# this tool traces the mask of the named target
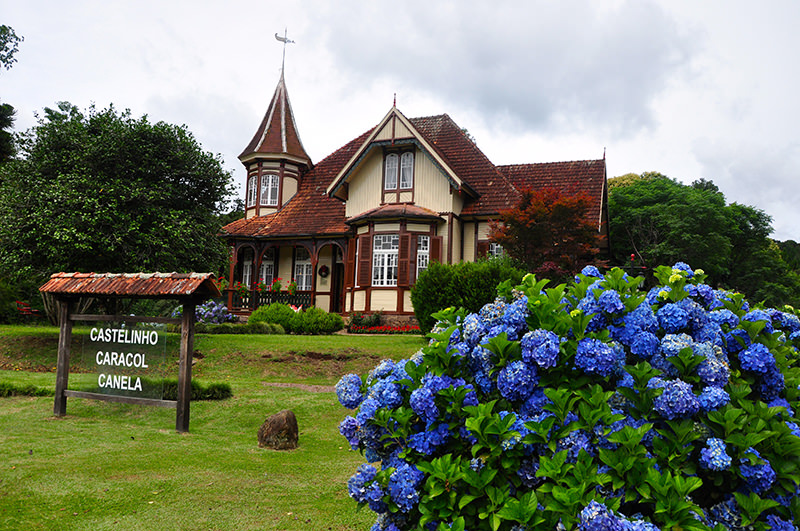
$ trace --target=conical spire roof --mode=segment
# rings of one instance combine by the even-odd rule
[[[285,82],[283,71],[264,118],[252,139],[239,157],[242,162],[256,158],[260,155],[286,157],[293,159],[310,167],[311,161],[303,146],[298,133]]]

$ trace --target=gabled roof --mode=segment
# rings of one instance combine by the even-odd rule
[[[244,162],[256,158],[260,155],[282,155],[309,166],[311,165],[311,160],[305,150],[299,137],[283,74],[282,73],[275,92],[263,119],[251,141],[239,156],[240,161]]]
[[[444,221],[444,219],[437,213],[429,209],[410,204],[401,203],[399,204],[386,204],[369,210],[346,220],[347,224],[352,225],[365,220],[386,219],[410,219],[425,220]]]
[[[575,193],[582,192],[594,199],[590,213],[591,218],[598,220],[599,224],[602,219],[602,206],[606,183],[606,170],[605,159],[592,160],[508,165],[503,165],[496,167],[500,172],[507,176],[517,189],[529,188],[536,189],[553,188],[566,193]]]

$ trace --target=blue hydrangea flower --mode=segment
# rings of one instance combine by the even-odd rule
[[[592,332],[600,330],[606,326],[607,322],[594,296],[590,293],[583,298],[578,304],[577,309],[582,311],[586,315],[593,315],[586,328],[587,332]]]
[[[401,386],[390,379],[381,379],[369,388],[368,396],[376,398],[382,407],[391,408],[395,408],[401,404],[403,400],[401,393]]]
[[[538,461],[527,459],[522,462],[516,472],[517,475],[520,479],[525,487],[532,489],[542,482],[543,478],[536,477],[536,473],[539,469],[539,465]]]
[[[600,272],[596,266],[591,265],[587,265],[582,269],[580,273],[588,277],[603,278],[603,276]],[[576,282],[580,282],[579,278],[576,276]]]
[[[366,497],[368,485],[373,482],[378,471],[371,465],[365,463],[360,465],[356,472],[348,481],[348,490],[351,497],[359,503],[367,503],[367,498]]]
[[[402,512],[407,513],[416,507],[419,501],[419,488],[425,476],[414,465],[402,462],[390,476],[387,487],[392,501],[395,503]]]
[[[732,461],[731,457],[726,452],[727,447],[723,440],[718,438],[709,438],[706,442],[706,446],[701,450],[700,465],[704,468],[715,471],[720,471],[729,469],[731,465]]]
[[[782,519],[780,517],[771,514],[766,517],[767,522],[770,526],[773,531],[798,531],[798,528],[792,524],[792,523]]]
[[[766,311],[760,310],[752,310],[745,315],[742,319],[746,321],[754,322],[761,321],[765,323],[764,331],[770,334],[774,332],[774,329],[770,315]]]
[[[719,347],[708,343],[695,343],[692,348],[694,353],[705,358],[697,367],[697,374],[706,385],[722,388],[728,383],[730,376],[730,368],[727,357]]]
[[[739,318],[731,311],[725,308],[709,312],[709,318],[713,321],[720,325],[726,325],[729,329],[737,327],[739,323]]]
[[[594,500],[593,500],[579,513],[578,529],[581,531],[623,531],[623,527],[620,519],[613,514],[606,506]]]
[[[718,409],[719,408],[730,402],[730,395],[720,387],[710,386],[706,386],[703,390],[698,398],[702,410],[706,412]]]
[[[624,362],[624,352],[622,358],[620,358],[619,352],[604,342],[591,338],[584,338],[579,341],[575,358],[575,364],[586,372],[597,374],[604,377],[609,376],[622,366]]]
[[[685,273],[686,278],[691,278],[694,276],[694,272],[690,266],[684,262],[680,261],[675,263],[672,267],[673,270],[677,270]]]
[[[599,297],[597,302],[601,310],[609,314],[621,313],[625,308],[625,307],[618,292],[612,289],[604,290]]]
[[[633,340],[630,344],[631,353],[645,359],[649,359],[658,352],[661,344],[658,336],[650,332],[644,331],[640,331],[634,335]]]
[[[698,412],[700,408],[700,404],[698,399],[692,391],[691,385],[679,379],[665,382],[663,393],[654,399],[653,404],[653,409],[660,414],[669,420],[673,420],[677,418],[689,418]]]
[[[507,365],[498,373],[497,380],[497,387],[503,397],[512,400],[525,400],[532,392],[535,386],[538,382],[535,366],[527,363],[521,360],[511,362]]]
[[[558,441],[556,451],[568,450],[567,461],[571,463],[575,463],[581,450],[583,450],[592,456],[596,455],[596,451],[593,446],[589,435],[586,431],[578,429],[570,432]]]
[[[725,500],[711,507],[708,511],[709,527],[714,527],[717,522],[727,529],[736,530],[742,529],[741,511],[733,496],[728,495]]]
[[[751,464],[751,460],[743,457],[740,461],[740,472],[745,481],[746,485],[751,491],[759,494],[767,491],[776,479],[776,475],[768,460],[765,459],[752,447],[748,449],[748,454],[754,455],[756,464]]]
[[[523,297],[507,305],[504,312],[502,320],[507,330],[509,339],[517,339],[527,328],[527,318],[528,314],[527,305],[527,297]]]
[[[689,315],[684,308],[675,303],[667,303],[659,309],[656,313],[660,327],[668,334],[677,333],[687,327],[689,320]]]
[[[502,319],[505,312],[506,302],[498,297],[494,302],[484,305],[479,312],[479,316],[485,327],[490,328],[497,325],[502,324]]]
[[[449,440],[450,436],[449,427],[447,423],[440,423],[432,426],[425,430],[414,433],[408,438],[408,446],[413,449],[425,455],[431,455],[439,447],[443,445]]]
[[[742,368],[749,371],[761,374],[766,374],[770,369],[775,367],[775,359],[773,355],[765,345],[757,343],[752,345],[745,350],[739,353],[739,360]]]
[[[778,399],[780,394],[785,389],[785,377],[776,366],[772,365],[762,377],[760,389],[762,400],[769,402]]]
[[[353,450],[357,450],[359,447],[359,443],[360,439],[359,434],[360,425],[356,419],[351,416],[347,416],[340,424],[339,428],[340,434],[345,437]]]
[[[560,346],[562,340],[554,332],[541,329],[537,329],[526,333],[521,339],[520,344],[522,351],[522,359],[527,363],[535,362],[540,368],[550,368],[555,367],[558,362]]]
[[[693,347],[694,343],[693,339],[687,334],[682,333],[678,334],[666,334],[661,341],[660,349],[665,357],[669,357],[678,356],[681,350],[687,347]]]
[[[362,382],[360,377],[355,374],[346,374],[338,381],[335,387],[337,397],[342,405],[349,409],[354,409],[358,407],[364,399],[364,395],[361,391]]]

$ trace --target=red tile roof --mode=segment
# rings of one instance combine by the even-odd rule
[[[594,214],[600,219],[605,182],[605,160],[600,160],[495,166],[455,122],[447,114],[409,119],[423,138],[468,188],[462,216],[495,216],[501,211],[514,205],[519,198],[519,189],[526,187],[556,187],[565,191],[576,190],[585,191],[597,200]],[[326,195],[326,189],[372,133],[373,127],[323,160],[302,176],[297,194],[276,213],[236,221],[222,228],[223,235],[249,237],[282,237],[343,234],[347,232],[344,203]],[[403,205],[386,206],[357,215],[346,221],[351,222],[368,217],[396,215],[395,207]],[[421,214],[413,209],[406,212]]]
[[[399,204],[386,204],[369,210],[346,220],[346,224],[352,224],[367,219],[412,219],[443,220],[439,214],[429,209],[410,204],[403,203]]]
[[[603,196],[605,192],[606,176],[605,159],[593,160],[509,165],[497,166],[498,170],[508,177],[517,189],[530,188],[534,189],[553,188],[566,193],[584,192],[594,199],[592,212],[589,214],[600,223],[602,214]]]

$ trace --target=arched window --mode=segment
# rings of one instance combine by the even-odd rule
[[[400,160],[400,189],[409,189],[413,188],[414,153],[409,151],[402,154]]]
[[[386,155],[385,164],[385,177],[384,186],[385,190],[397,190],[398,168],[398,162],[399,156],[394,153]]]
[[[310,291],[312,288],[312,277],[313,269],[310,255],[308,251],[305,247],[299,246],[295,248],[295,255],[294,278],[297,284],[297,289],[300,291]]]

